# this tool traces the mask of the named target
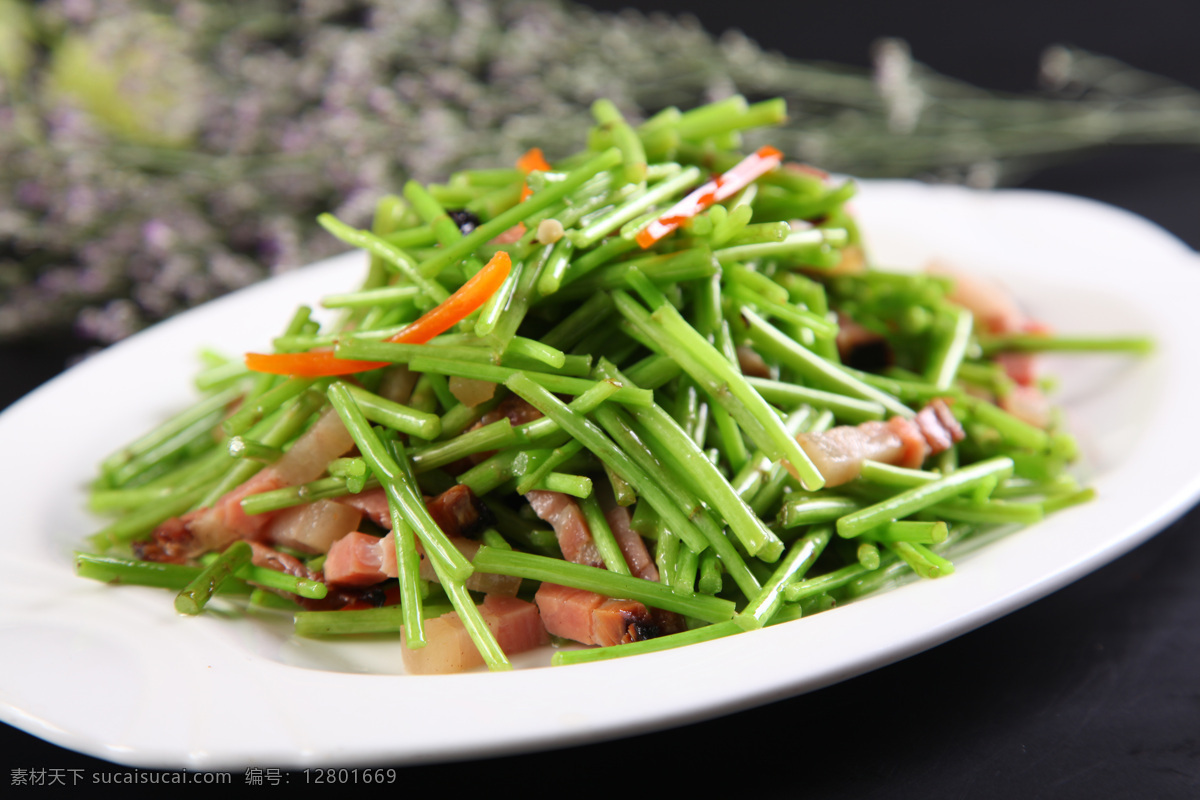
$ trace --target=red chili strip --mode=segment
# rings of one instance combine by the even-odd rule
[[[694,217],[716,203],[729,198],[749,185],[758,178],[776,168],[782,162],[783,154],[774,147],[764,146],[721,175],[717,176],[691,192],[638,234],[636,241],[644,250],[671,233],[687,220]]]

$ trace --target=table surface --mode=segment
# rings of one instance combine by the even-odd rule
[[[923,654],[817,692],[675,730],[540,754],[405,769],[402,779],[420,786],[466,785],[480,779],[495,787],[544,775],[565,789],[582,777],[611,776],[630,792],[697,788],[713,774],[702,762],[727,753],[740,790],[751,793],[854,798],[969,797],[1196,798],[1200,793],[1200,511],[1196,508],[1137,550],[1043,600]],[[865,64],[870,41],[885,34],[908,38],[917,57],[946,73],[1000,89],[1031,88],[1039,51],[1050,44],[1067,41],[1200,86],[1200,68],[1185,20],[1186,3],[1140,2],[1136,14],[1089,3],[1086,13],[1018,1],[942,12],[932,3],[853,3],[814,7],[778,3],[592,2],[593,7],[693,12],[714,33],[734,26],[786,55]],[[1021,185],[1093,197],[1143,215],[1197,248],[1200,238],[1200,151],[1139,149],[1103,153],[1041,172]],[[64,338],[0,347],[0,408],[57,374],[86,344]],[[8,726],[0,726],[0,764],[6,771],[77,768],[92,773],[115,771],[113,765],[58,748]]]

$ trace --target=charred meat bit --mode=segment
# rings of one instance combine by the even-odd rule
[[[463,235],[467,235],[476,229],[480,225],[480,220],[478,216],[472,212],[464,208],[465,209],[448,209],[447,214],[450,218],[456,224]]]

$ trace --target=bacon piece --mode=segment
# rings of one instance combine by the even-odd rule
[[[956,419],[942,400],[936,398],[912,420],[896,416],[886,422],[870,421],[854,426],[838,426],[822,433],[801,433],[795,437],[826,481],[826,486],[837,486],[858,478],[864,459],[913,468],[920,467],[926,457],[943,451],[964,437],[964,432]]]
[[[631,519],[629,510],[603,497],[602,502],[606,519],[621,550],[623,556],[633,575],[643,579],[655,582],[659,581],[659,573],[642,537],[631,526]]]
[[[187,561],[209,551],[221,551],[238,539],[261,541],[265,538],[264,530],[275,513],[248,515],[241,508],[241,500],[250,495],[308,482],[322,475],[330,461],[349,451],[355,444],[334,411],[330,410],[321,416],[313,426],[300,437],[278,462],[260,471],[244,483],[219,498],[212,506],[162,523],[153,533],[152,541],[136,549],[139,557],[148,560]]]
[[[278,551],[266,545],[256,542],[249,542],[252,552],[252,565],[280,572],[304,579],[313,580],[322,580],[321,575],[311,570],[295,557]]]
[[[348,494],[337,498],[338,502],[349,506],[358,510],[375,524],[385,529],[391,529],[391,517],[386,493],[383,488],[375,488],[355,494]]]
[[[426,506],[432,518],[448,536],[473,536],[493,521],[491,513],[485,504],[466,485],[456,485],[435,497],[424,497]],[[386,492],[380,488],[339,497],[336,501],[359,510],[373,522],[383,528],[391,530],[391,519]]]
[[[573,498],[560,492],[533,490],[524,495],[539,517],[552,525],[561,550],[565,559],[573,563],[602,567],[604,563],[595,544],[581,509]]]
[[[637,601],[610,598],[599,594],[544,582],[535,597],[545,625],[552,634],[586,644],[613,645],[650,638],[683,628],[682,618],[675,614],[652,609]],[[604,564],[580,508],[573,498],[557,492],[531,491],[526,495],[538,516],[553,526],[565,558],[573,562],[603,568]],[[607,497],[602,499],[606,518],[631,572],[638,577],[649,580],[658,580],[658,572],[642,538],[632,530],[628,511]]]
[[[398,576],[394,534],[390,533],[381,538],[355,531],[341,538],[330,547],[324,568],[324,577],[329,584],[337,586],[369,586]],[[479,572],[474,572],[464,584],[472,591],[491,593],[501,596],[516,596],[522,579],[516,577]],[[452,536],[449,540],[468,560],[472,560],[481,545],[473,540]],[[416,548],[421,555],[420,574],[423,579],[438,582],[438,578],[418,539]]]
[[[591,645],[610,646],[653,638],[682,629],[682,620],[676,614],[651,610],[638,601],[608,598],[595,593],[551,583],[543,583],[534,598],[547,631],[553,635]]]
[[[459,672],[484,665],[483,659],[456,612],[451,612],[440,617],[425,621],[426,646],[418,649],[402,648],[402,655],[406,670],[411,674],[443,674]],[[485,622],[502,650],[510,656],[549,644],[548,634],[539,617],[538,609],[534,604],[514,598],[505,598],[488,595],[478,608]]]
[[[340,586],[369,586],[398,575],[396,560],[394,535],[390,533],[383,538],[356,531],[343,536],[330,547],[324,565],[324,577],[329,584]]]

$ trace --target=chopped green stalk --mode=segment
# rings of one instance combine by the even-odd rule
[[[250,562],[253,551],[247,542],[239,540],[230,545],[222,554],[209,565],[176,596],[175,607],[179,613],[193,615],[199,614],[223,582],[233,575],[236,570]]]
[[[689,472],[671,449],[660,449],[657,455],[645,446],[644,428],[635,431],[627,417],[611,408],[602,408],[596,410],[596,418],[639,467],[650,475],[658,475],[661,486],[675,506],[668,512],[658,509],[668,527],[682,538],[689,549],[699,554],[705,544],[695,547],[688,527],[679,528],[682,520],[692,521],[709,546],[715,549],[730,574],[745,593],[752,594],[759,589],[758,583],[734,546],[691,489],[694,483]],[[777,559],[781,548],[773,547],[768,540],[760,549],[760,557]]]
[[[666,286],[709,278],[719,273],[720,267],[706,248],[699,246],[672,253],[651,255],[646,257],[613,264],[596,270],[591,274],[563,286],[556,295],[556,299],[573,300],[589,296],[594,292],[623,288],[632,288],[629,279],[631,268],[638,268],[655,284]]]
[[[237,459],[248,459],[268,464],[278,460],[283,454],[283,449],[269,446],[241,436],[234,436],[229,441],[227,447],[230,457]]]
[[[597,498],[593,495],[583,499],[579,504],[594,542],[608,570],[625,575],[631,574],[628,566]]]
[[[510,481],[517,473],[516,462],[522,455],[521,451],[507,450],[496,454],[465,471],[457,477],[458,483],[467,486],[478,496],[485,495]]]
[[[378,288],[362,290],[356,292],[327,295],[322,300],[323,307],[332,309],[336,308],[367,309],[379,306],[389,306],[414,300],[422,292],[415,286],[383,286]]]
[[[537,286],[538,293],[544,298],[557,292],[568,269],[575,247],[574,240],[565,236],[556,242],[540,275]]]
[[[711,238],[714,248],[724,244],[737,245],[784,241],[792,232],[788,223],[783,221],[752,224],[747,224],[753,215],[749,204],[735,207],[724,225],[716,227]]]
[[[946,500],[929,507],[930,512],[951,521],[999,524],[1013,523],[1026,525],[1035,523],[1043,518],[1045,511],[1045,505],[1039,502],[987,501],[983,502],[958,500]]]
[[[580,249],[586,249],[634,218],[666,200],[674,197],[693,186],[700,180],[701,172],[699,168],[693,166],[686,168],[676,175],[660,182],[636,198],[621,205],[581,229],[570,234],[575,245]]]
[[[784,591],[785,600],[790,603],[799,602],[803,599],[820,595],[841,587],[859,579],[873,571],[858,563],[853,563],[827,574],[789,584]]]
[[[322,395],[311,387],[275,415],[250,429],[249,437],[268,447],[281,447],[298,433],[322,404]],[[225,494],[244,483],[261,469],[262,463],[240,459],[230,459],[233,465],[201,499],[199,505],[203,507],[211,506]]]
[[[583,448],[582,443],[573,439],[566,444],[556,449],[542,462],[535,469],[524,474],[516,485],[516,492],[523,495],[543,481],[549,475],[569,459],[581,452]]]
[[[669,353],[698,384],[737,421],[741,427],[769,457],[785,461],[789,470],[810,490],[820,488],[825,481],[793,437],[788,434],[780,419],[735,367],[731,364],[669,305],[663,304],[650,315],[635,301],[622,291],[613,293],[619,311]]]
[[[398,633],[405,624],[404,609],[400,606],[384,606],[386,607],[358,610],[316,611],[300,611],[295,614],[294,633],[306,637]],[[452,606],[444,604],[426,605],[422,608],[422,619],[428,619],[438,617],[453,610]],[[411,628],[405,631],[408,638]]]
[[[611,135],[614,143],[621,152],[624,165],[624,176],[627,183],[638,183],[646,179],[647,163],[645,150],[637,134],[624,118],[613,102],[603,97],[593,102],[591,109],[593,115],[603,130]]]
[[[415,530],[435,568],[440,567],[439,575],[453,581],[465,581],[473,571],[471,564],[453,545],[430,515],[409,471],[401,465],[407,463],[402,444],[393,444],[403,460],[398,462],[374,433],[344,382],[334,382],[327,391],[330,402],[386,492],[390,505],[394,504],[399,508],[405,522]]]
[[[316,220],[332,234],[345,243],[364,249],[373,256],[379,257],[381,263],[393,268],[421,291],[422,296],[420,307],[427,308],[442,302],[449,296],[449,292],[418,269],[414,261],[401,249],[370,232],[356,229],[342,222],[330,214],[322,214]]]
[[[416,547],[413,529],[404,518],[400,504],[389,501],[389,512],[394,536],[398,581],[405,634],[405,646],[410,649],[419,649],[427,644],[424,629],[423,591],[426,587],[420,576],[420,557]],[[388,443],[388,452],[398,463],[404,457],[396,443]],[[440,581],[444,572],[438,572]]]
[[[742,308],[742,316],[747,320],[749,336],[762,353],[778,359],[796,372],[805,380],[833,391],[837,391],[881,404],[891,413],[907,417],[914,417],[914,412],[895,397],[866,384],[839,366],[819,357],[748,309]]]
[[[268,568],[251,565],[245,565],[233,571],[235,576],[254,584],[267,588],[286,592],[310,599],[324,599],[327,595],[327,587],[319,581],[299,577]]]
[[[590,357],[578,355],[568,356],[562,351],[538,341],[515,335],[510,341],[505,353],[510,356],[523,356],[555,369],[560,370],[567,374],[586,375],[590,368]]]
[[[424,357],[410,361],[410,368],[419,372],[463,377],[503,384],[518,374],[534,382],[548,391],[571,394],[579,396],[595,386],[596,382],[590,380],[529,370],[519,370],[515,368],[435,358]],[[615,402],[643,408],[653,403],[653,395],[651,391],[629,386],[622,386],[612,395]]]
[[[671,529],[687,540],[691,548],[699,552],[706,547],[704,537],[654,477],[647,473],[597,427],[581,415],[573,411],[550,393],[523,374],[517,373],[506,382],[506,386],[556,422],[621,477],[632,485],[639,495],[652,504],[667,521]]]
[[[653,405],[648,408],[633,410],[633,415],[653,442],[663,451],[668,451],[681,461],[689,482],[696,487],[702,499],[720,514],[750,555],[761,555],[768,561],[776,560],[782,550],[782,543],[753,512],[690,436],[659,406]],[[602,364],[597,374],[620,380],[620,373],[611,365]]]
[[[298,486],[292,486],[249,495],[241,500],[242,510],[249,515],[271,512],[317,500],[334,498],[353,493],[345,477],[330,477],[320,479]],[[368,478],[360,489],[377,488],[380,484],[373,478]]]
[[[585,476],[571,475],[553,472],[544,477],[534,488],[542,490],[558,492],[582,499],[592,497],[593,484],[591,479]]]
[[[302,394],[317,383],[316,379],[304,378],[289,378],[270,390],[254,399],[246,402],[233,414],[222,423],[222,429],[228,436],[242,435],[254,425],[279,408],[288,401]]]
[[[786,529],[833,521],[863,507],[862,503],[847,497],[810,495],[797,493],[790,496],[784,503],[779,515],[779,524]]]
[[[1123,353],[1143,355],[1153,352],[1155,343],[1149,337],[1061,336],[1034,334],[1006,334],[1002,335],[983,335],[978,338],[984,356],[989,356],[1002,352],[1060,352],[1083,353]]]
[[[937,480],[909,489],[881,502],[848,514],[837,521],[837,530],[839,535],[846,538],[857,536],[880,525],[902,518],[941,501],[970,490],[986,481],[1007,477],[1012,474],[1013,460],[1007,457],[997,457],[965,467]]]
[[[733,618],[735,607],[733,602],[720,598],[681,591],[664,585],[602,569],[520,552],[499,550],[485,546],[478,549],[474,562],[477,571],[555,583],[608,596],[637,600],[648,606],[678,613],[710,622],[723,622]]]
[[[870,570],[878,569],[881,563],[879,550],[876,545],[870,542],[861,542],[858,546],[856,552],[856,559],[861,565]]]
[[[77,575],[104,582],[148,586],[178,590],[183,589],[200,574],[202,568],[185,565],[154,562],[77,552],[75,556]]]
[[[449,246],[462,239],[462,234],[457,224],[451,219],[442,206],[421,184],[411,179],[405,185],[403,190],[405,198],[412,204],[413,208],[421,219],[429,225],[439,243],[444,246]]]
[[[741,628],[734,620],[705,626],[687,631],[635,642],[605,647],[571,650],[557,650],[552,657],[552,666],[558,666],[586,663],[667,650],[713,640],[743,632]]]
[[[749,287],[734,285],[729,288],[727,295],[736,302],[749,305],[768,317],[774,318],[811,332],[814,337],[827,339],[835,337],[837,333],[837,325],[821,316],[787,303],[774,301],[759,294]]]
[[[188,459],[189,455],[215,446],[212,430],[222,417],[223,411],[217,410],[205,418],[200,419],[154,447],[144,451],[114,471],[101,477],[111,486],[119,487],[143,485]]]
[[[724,265],[764,259],[776,259],[793,264],[823,266],[826,257],[833,249],[844,247],[847,242],[846,231],[839,229],[814,228],[792,232],[782,241],[740,245],[717,250],[713,255]]]
[[[908,542],[927,544],[939,544],[945,541],[948,535],[948,527],[945,521],[895,521],[879,527],[870,533],[871,537],[885,543]]]
[[[431,247],[437,244],[437,238],[432,228],[428,226],[420,226],[386,234],[380,234],[376,231],[385,241],[403,249],[414,248]]]
[[[634,240],[621,237],[615,237],[576,259],[569,269],[561,284],[565,285],[571,283],[627,252],[636,249],[637,245]]]
[[[402,432],[428,440],[436,439],[441,433],[442,421],[437,415],[421,411],[384,398],[359,386],[347,384],[348,390],[368,421],[388,426]]]
[[[768,623],[783,601],[783,589],[788,583],[801,578],[814,563],[830,540],[833,528],[826,525],[798,540],[792,547],[760,591],[734,619],[743,630],[754,630]]]
[[[569,351],[585,335],[593,330],[612,315],[614,309],[611,297],[608,293],[597,293],[588,298],[584,303],[573,311],[540,339],[543,345]]]
[[[191,508],[204,496],[207,486],[202,485],[177,491],[162,499],[151,502],[136,509],[105,527],[89,538],[90,545],[99,550],[104,550],[113,545],[133,541],[148,534],[161,523],[173,517],[182,515]]]
[[[413,448],[410,455],[414,471],[419,474],[447,465],[473,454],[510,446],[516,443],[517,437],[509,419],[503,418],[495,422],[464,433],[454,438],[423,446]]]
[[[899,556],[919,575],[923,578],[936,578],[954,573],[954,568],[951,562],[918,543],[901,541],[887,543],[888,547]]]
[[[904,468],[867,459],[862,464],[859,475],[863,480],[886,486],[911,487],[926,484],[934,481],[941,477],[938,473],[918,469]]]
[[[996,430],[1004,440],[1015,446],[1038,452],[1046,450],[1051,440],[1045,431],[1018,418],[990,402],[982,399],[967,396],[963,399],[972,417],[979,422]]]
[[[1065,508],[1082,503],[1091,501],[1096,495],[1096,491],[1090,487],[1072,492],[1060,494],[1049,498],[1042,502],[1043,509],[1047,514]]]
[[[594,157],[570,173],[564,180],[550,184],[524,201],[483,223],[456,243],[440,250],[420,265],[420,274],[427,276],[436,275],[444,268],[468,256],[495,237],[556,203],[596,175],[621,163],[622,157],[620,151],[613,148]]]
[[[203,400],[187,410],[175,416],[159,427],[106,458],[100,465],[100,471],[104,474],[114,473],[140,458],[173,440],[182,433],[191,430],[196,423],[205,421],[228,406],[240,396],[241,392],[233,387],[219,392]]]
[[[888,410],[880,403],[798,385],[748,375],[745,380],[769,402],[784,408],[805,404],[819,408],[826,408],[833,412],[838,419],[849,424],[857,424],[864,421],[884,419]]]
[[[973,330],[974,318],[971,312],[962,307],[954,306],[946,313],[945,327],[936,340],[925,374],[926,378],[940,389],[949,389],[955,381],[959,367],[969,346]]]
[[[723,587],[721,563],[718,556],[714,550],[710,548],[699,555],[697,588],[699,592],[712,595],[719,593]]]
[[[491,335],[495,329],[502,315],[510,305],[527,265],[526,260],[522,259],[515,262],[510,273],[501,286],[483,305],[475,322],[474,331],[477,336],[482,337]]]

